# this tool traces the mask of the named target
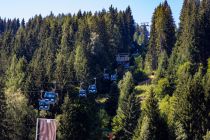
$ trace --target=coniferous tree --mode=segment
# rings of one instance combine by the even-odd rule
[[[119,91],[117,86],[115,83],[111,85],[109,96],[110,94],[110,96],[106,104],[105,109],[106,109],[108,114],[111,116],[115,116],[116,114],[117,109],[118,105]]]
[[[60,48],[58,50],[56,56],[56,65],[55,76],[57,80],[61,83],[62,83],[62,88],[66,83],[66,82],[70,80],[68,76],[72,74],[68,73],[70,71],[66,68],[68,68],[68,62],[70,47],[73,47],[68,45],[70,45],[68,41],[69,33],[68,28],[65,26],[69,26],[68,21],[69,23],[68,19],[66,22],[68,22],[63,25],[63,35],[62,35]],[[70,72],[72,72],[71,70]]]
[[[176,98],[175,107],[176,108],[174,122],[175,120],[176,134],[177,138],[181,139],[180,136],[183,136],[182,140],[183,139],[201,139],[204,134],[205,134],[206,130],[206,108],[204,96],[204,89],[202,85],[202,71],[201,67],[198,72],[193,76],[191,75],[190,70],[191,68],[192,70],[192,65],[188,65],[190,63],[183,65],[179,67],[178,73],[179,77],[178,78],[178,83],[177,88],[174,94]],[[185,74],[185,76],[182,75]]]
[[[54,80],[55,63],[55,55],[56,49],[57,44],[53,43],[53,39],[52,38],[48,38],[45,40],[44,41],[42,45],[43,57],[44,61],[42,60],[44,64],[44,67],[46,79],[47,80],[51,82],[53,80]]]
[[[25,56],[27,56],[26,51],[27,48],[25,48],[25,32],[23,28],[19,28],[19,29],[15,37],[14,45],[15,47],[14,48],[14,52],[18,58]]]
[[[1,92],[0,95],[0,119],[1,117],[0,124],[0,135],[1,139],[6,139],[7,133],[7,129],[6,120],[7,122],[6,117],[6,101],[5,94]]]
[[[158,60],[161,54],[165,51],[168,54],[166,55],[170,55],[174,46],[175,40],[175,26],[170,7],[167,2],[166,0],[163,4],[161,4],[156,8],[154,13],[153,13],[151,29],[150,37],[147,55],[146,56],[146,65],[145,67],[147,71],[156,70],[158,67]]]
[[[164,120],[160,117],[159,112],[158,103],[156,99],[155,98],[155,94],[153,90],[152,88],[149,92],[149,94],[145,101],[145,107],[143,110],[143,117],[141,117],[142,121],[139,120],[139,122],[142,122],[137,124],[142,126],[140,126],[136,127],[141,129],[140,130],[136,130],[136,133],[134,139],[135,140],[139,139],[140,140],[149,140],[164,139],[168,139],[168,132],[167,127]]]
[[[24,69],[25,71],[25,66],[24,59],[22,59],[22,58],[18,60],[16,56],[14,55],[12,59],[11,64],[6,73],[6,80],[5,85],[6,85],[5,89],[6,105],[6,111],[7,127],[8,125],[7,131],[10,133],[7,133],[7,139],[28,139],[30,134],[32,128],[28,126],[25,126],[26,120],[33,120],[34,122],[34,116],[31,115],[34,114],[34,113],[28,105],[28,101],[27,97],[23,91],[24,85],[25,76]]]
[[[63,111],[63,112],[62,116],[61,114],[59,131],[60,135],[60,139],[64,139],[81,140],[86,139],[88,140],[95,139],[96,135],[94,135],[96,130],[97,130],[97,119],[95,116],[95,109],[91,107],[93,107],[86,99],[82,100],[73,100],[71,99],[67,96],[65,99],[65,101],[62,107]]]
[[[124,140],[131,139],[134,133],[133,131],[136,127],[137,121],[139,116],[140,108],[139,104],[133,92],[133,81],[132,74],[129,72],[128,71],[125,75],[125,76],[122,81],[121,81],[119,86],[120,88],[120,94],[118,104],[117,115],[114,117],[112,127],[113,125],[113,131],[118,139]]]
[[[182,64],[188,61],[193,62],[191,63],[200,62],[201,59],[200,54],[200,49],[198,43],[198,10],[200,1],[196,0],[185,0],[183,4],[183,5],[180,17],[180,22],[178,31],[178,35],[176,45],[176,50],[174,55],[177,55],[176,62],[177,63],[172,65],[177,65]]]
[[[203,83],[204,88],[205,92],[205,96],[206,106],[206,113],[209,114],[210,110],[210,85],[209,87],[210,81],[210,59],[208,59],[208,66],[206,75],[204,76]],[[208,130],[210,127],[210,123],[209,119],[210,121],[209,115],[206,116],[207,120],[207,126]]]
[[[88,76],[88,63],[86,55],[84,46],[82,44],[78,44],[76,48],[75,54],[75,58],[74,67],[76,73],[76,77],[78,81],[85,81]]]
[[[167,72],[168,64],[168,56],[166,52],[165,51],[160,55],[158,65],[159,63],[157,71],[157,78],[155,79],[157,79],[161,78],[166,77],[167,73],[165,72]]]
[[[199,29],[198,27],[199,31],[198,30],[199,34],[199,42],[200,50],[201,62],[205,65],[207,64],[207,60],[210,56],[210,46],[209,48],[210,44],[210,21],[209,16],[210,18],[210,1],[208,0],[202,0],[201,3],[199,11]]]

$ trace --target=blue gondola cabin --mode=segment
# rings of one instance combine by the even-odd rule
[[[89,93],[97,93],[97,89],[95,84],[91,85],[89,85],[88,89]]]
[[[117,76],[118,75],[114,74],[112,75],[111,76],[111,81],[116,81],[117,80]]]
[[[87,97],[86,90],[82,89],[80,89],[79,92],[79,97]]]
[[[44,99],[40,100],[39,101],[39,110],[44,110],[48,111],[50,109],[50,105],[49,102]]]
[[[57,93],[53,92],[45,92],[44,97],[44,99],[50,103],[51,104],[55,104],[57,101],[57,97],[58,97]]]

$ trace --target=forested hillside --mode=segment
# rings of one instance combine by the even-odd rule
[[[129,6],[122,12],[111,6],[107,11],[103,9],[95,13],[78,11],[78,14],[61,14],[56,16],[52,13],[48,16],[44,17],[37,15],[27,21],[16,19],[0,19],[0,119],[0,140],[28,140],[35,139],[36,123],[37,118],[57,119],[57,140],[64,140],[168,140],[191,140],[210,139],[210,23],[210,0],[184,0],[181,12],[179,27],[175,25],[171,9],[166,1],[157,6],[153,14],[150,31],[145,23],[138,25],[134,20]],[[55,104],[51,104],[47,110],[40,109],[40,102],[45,96],[46,91],[55,92],[58,97]],[[129,63],[125,60],[119,62],[118,57],[129,58]]]

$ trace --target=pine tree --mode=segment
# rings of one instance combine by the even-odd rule
[[[205,140],[209,140],[210,138],[210,132],[208,130],[205,136],[203,136],[203,139]]]
[[[25,75],[24,71],[25,71],[26,64],[24,60],[25,59],[22,59],[18,60],[16,56],[17,55],[14,55],[11,61],[11,62],[10,66],[6,72],[6,83],[5,81],[6,88],[8,88],[13,92],[17,91],[22,89],[24,84]]]
[[[157,79],[161,78],[166,77],[167,73],[168,63],[168,56],[166,52],[165,51],[160,55],[158,65],[159,63],[157,71],[157,78],[155,79]]]
[[[178,32],[177,43],[176,41],[177,54],[176,65],[182,64],[188,61],[193,62],[191,63],[200,62],[201,59],[200,54],[200,49],[198,43],[198,14],[199,2],[201,1],[195,0],[185,0],[183,4],[183,5],[180,18],[180,23]]]
[[[15,37],[14,46],[14,55],[15,53],[18,58],[25,56],[26,56],[26,52],[27,54],[26,49],[28,48],[25,48],[25,32],[23,28],[20,28],[17,33]]]
[[[128,99],[128,102],[126,108],[127,112],[125,122],[124,122],[125,124],[123,132],[124,130],[124,138],[122,139],[129,140],[127,139],[132,139],[133,135],[134,135],[134,131],[137,125],[138,120],[140,112],[140,105],[138,100],[135,96],[135,93],[131,93],[131,94]]]
[[[152,70],[156,70],[158,67],[158,60],[160,56],[164,51],[166,52],[168,56],[170,55],[174,46],[175,40],[175,26],[170,7],[167,2],[166,0],[164,3],[159,5],[155,10],[153,14],[152,21],[150,37],[147,55],[146,56],[146,70],[150,72]]]
[[[0,119],[1,117],[0,124],[0,138],[2,139],[6,139],[7,133],[6,117],[6,101],[5,94],[4,93],[0,93]]]
[[[210,56],[210,46],[209,48],[210,44],[210,18],[209,20],[210,14],[210,1],[208,0],[202,0],[201,3],[199,11],[199,38],[200,54],[202,63],[206,65],[207,64],[207,60]]]
[[[113,125],[113,131],[118,139],[125,140],[132,139],[133,133],[134,133],[133,130],[135,129],[137,122],[139,116],[140,108],[139,104],[132,90],[133,90],[133,81],[132,74],[129,72],[127,72],[124,77],[119,86],[120,88],[120,94],[118,104],[117,115],[114,117],[112,127]]]
[[[57,44],[54,43],[52,38],[46,38],[48,39],[44,40],[42,46],[43,56],[44,62],[42,59],[42,61],[44,65],[45,75],[47,80],[50,81],[54,80],[55,63],[55,53],[57,48]]]
[[[34,115],[33,117],[34,112],[31,110],[33,109],[28,106],[28,101],[27,97],[23,91],[25,80],[25,75],[24,70],[25,72],[25,66],[24,59],[22,59],[22,58],[18,60],[15,55],[14,55],[12,59],[11,64],[6,73],[5,91],[6,105],[6,110],[7,130],[7,139],[26,139],[30,137],[30,132],[34,129],[30,127],[25,125],[26,121],[27,120],[31,120],[35,121]]]
[[[57,51],[55,63],[56,62],[55,78],[60,82],[62,87],[69,81],[72,74],[72,71],[69,71],[68,66],[69,65],[68,60],[70,56],[70,46],[71,48],[69,40],[70,37],[69,32],[69,27],[68,29],[69,23],[69,18],[67,18],[63,26],[63,31],[62,35],[60,48]]]
[[[127,32],[129,36],[128,35],[129,39],[129,42],[128,47],[132,41],[133,36],[135,31],[134,20],[132,14],[132,12],[130,6],[128,6],[125,11],[125,25],[127,25],[126,29],[129,30]]]
[[[60,121],[60,125],[59,129],[60,139],[82,140],[86,139],[88,140],[90,139],[94,140],[96,136],[95,133],[95,132],[97,129],[97,123],[98,121],[96,116],[95,116],[97,111],[93,107],[89,101],[85,100],[73,100],[71,99],[67,96],[65,99],[65,101],[62,107],[63,111],[63,113],[61,116]]]
[[[190,66],[184,65],[186,66],[181,68],[183,69],[179,69],[179,74],[180,74],[178,83],[177,88],[174,94],[176,98],[175,109],[176,107],[175,116],[175,120],[176,134],[177,138],[181,136],[187,137],[185,138],[187,139],[202,139],[202,136],[205,134],[206,130],[206,107],[204,97],[204,90],[202,84],[202,71],[201,67],[198,72],[193,76],[189,73],[189,70]],[[182,75],[185,74],[185,76]]]
[[[106,104],[105,108],[107,112],[110,116],[115,116],[116,114],[118,104],[119,92],[117,85],[115,83],[113,84],[112,84],[110,88],[110,92],[109,94],[110,96]]]
[[[205,96],[206,106],[206,113],[209,114],[210,110],[210,86],[209,88],[210,80],[210,59],[208,59],[208,67],[206,75],[204,76],[203,83],[204,88],[205,92]],[[208,121],[207,122],[207,126],[208,130],[210,127],[210,123],[209,119],[210,121],[210,117],[208,114],[206,117]]]
[[[155,98],[155,94],[152,88],[149,92],[149,94],[145,101],[145,107],[143,110],[143,116],[138,119],[140,119],[138,125],[141,125],[137,127],[140,130],[136,130],[136,133],[133,139],[136,140],[149,140],[164,139],[168,139],[168,136],[167,127],[164,120],[160,117],[159,113],[158,104],[157,100]]]
[[[85,81],[88,76],[88,63],[86,55],[84,46],[80,44],[78,44],[76,48],[75,54],[75,58],[74,67],[76,73],[76,77],[78,81]]]

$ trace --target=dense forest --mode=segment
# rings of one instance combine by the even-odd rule
[[[76,14],[60,14],[56,16],[52,13],[45,17],[37,15],[27,21],[16,19],[0,19],[0,140],[30,140],[35,138],[36,118],[44,118],[57,119],[57,140],[64,140],[174,140],[210,140],[210,134],[210,19],[210,0],[184,0],[178,27],[176,27],[170,7],[166,1],[156,7],[153,14],[150,28],[145,24],[138,25],[133,18],[131,9],[129,5],[123,12],[112,6],[107,10],[102,10],[94,13],[80,11]],[[39,110],[39,102],[43,91],[50,91],[53,86],[58,96],[58,101],[47,111]],[[81,90],[95,83],[98,92],[83,97],[79,96]],[[120,54],[127,54],[129,58],[129,65],[119,64],[115,58]],[[115,75],[117,79],[111,80],[108,76]]]

